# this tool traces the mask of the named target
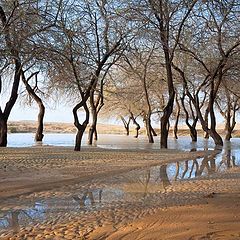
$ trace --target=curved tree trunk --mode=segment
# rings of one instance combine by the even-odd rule
[[[131,118],[129,118],[127,122],[122,115],[121,117],[120,115],[120,117],[124,125],[124,127],[126,131],[126,135],[129,136],[129,127]]]
[[[138,138],[139,134],[140,126],[137,122],[135,118],[133,121],[135,126],[136,125],[135,131],[136,129],[136,135],[133,137]]]
[[[136,116],[135,118],[132,112],[130,112],[131,118],[133,122],[133,124],[137,127],[135,128],[136,132],[136,135],[133,137],[138,138],[139,134],[140,126],[136,120]]]
[[[153,127],[150,125],[151,131],[153,136],[157,136],[157,134]]]
[[[21,74],[22,78],[22,82],[23,82],[29,95],[35,100],[38,105],[39,109],[38,119],[37,124],[37,130],[35,136],[35,140],[36,142],[40,142],[42,141],[44,136],[43,134],[44,124],[43,126],[43,121],[45,113],[45,107],[42,101],[42,100],[36,93],[29,83],[29,80],[33,77],[35,76],[36,78],[36,86],[37,84],[37,76],[38,72],[36,72],[32,74],[26,79],[24,71],[22,69]]]
[[[88,123],[89,123],[89,111],[88,107],[84,98],[83,96],[82,98],[83,100],[79,103],[73,108],[74,121],[74,125],[75,125],[77,129],[77,133],[75,142],[75,146],[74,150],[76,151],[80,151],[81,149],[82,138]],[[83,123],[81,125],[78,118],[77,111],[82,107],[83,107],[85,111],[85,119]]]
[[[12,59],[10,60],[14,65],[14,75],[12,87],[8,87],[11,89],[11,94],[9,99],[5,106],[5,110],[2,110],[0,105],[0,147],[6,147],[7,145],[7,123],[8,119],[13,107],[15,104],[18,97],[18,91],[20,80],[20,74],[22,66],[22,64],[19,55],[19,51],[12,41],[11,42],[12,37],[10,33],[10,29],[5,11],[3,9],[1,5],[0,8],[0,20],[3,27],[1,33],[6,43],[7,49],[6,49],[11,55]],[[0,87],[0,94],[1,92],[1,86]],[[2,86],[2,81],[0,83]]]
[[[193,112],[193,111],[192,107],[191,110],[192,114],[193,122],[194,123],[190,124],[189,119],[189,114],[185,106],[185,101],[184,103],[185,96],[185,94],[181,99],[182,106],[185,113],[185,120],[186,124],[188,127],[190,131],[190,135],[192,140],[192,142],[197,142],[197,132],[196,127],[198,120],[198,116],[197,118]],[[190,103],[189,105],[191,106]]]

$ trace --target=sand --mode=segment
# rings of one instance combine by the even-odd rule
[[[0,199],[28,193],[46,190],[71,184],[89,181],[92,179],[100,178],[117,174],[141,167],[157,165],[164,162],[173,162],[177,160],[181,160],[203,156],[210,153],[211,151],[204,152],[202,151],[191,153],[172,150],[153,151],[147,151],[107,150],[99,148],[85,148],[80,152],[74,152],[72,148],[64,147],[34,147],[30,148],[10,148],[0,149]]]
[[[69,148],[52,147],[16,148],[0,149],[0,212],[6,212],[10,210],[15,213],[39,199],[46,201],[48,206],[57,202],[56,206],[52,205],[52,209],[58,209],[59,213],[46,210],[47,219],[25,226],[20,227],[17,232],[13,233],[9,231],[0,231],[0,239],[193,239],[240,239],[240,167],[234,167],[222,172],[217,171],[211,175],[203,175],[197,178],[189,179],[185,178],[169,183],[163,180],[159,181],[154,174],[159,171],[158,166],[177,161],[189,159],[194,160],[199,157],[210,158],[216,156],[216,151],[196,152],[185,152],[170,150],[129,151],[125,150],[110,150],[95,148],[84,148],[81,153],[74,152]],[[91,203],[91,208],[84,206],[72,211],[68,204],[76,204],[84,193],[89,199],[94,192],[95,204]],[[105,194],[101,201],[96,199],[96,194],[100,195],[100,189]],[[120,191],[114,192],[114,188],[124,191],[124,195],[119,195]],[[193,161],[188,162],[190,168]],[[148,172],[152,174],[148,179]],[[54,202],[48,201],[50,197]]]

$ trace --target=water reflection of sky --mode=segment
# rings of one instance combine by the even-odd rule
[[[137,139],[132,136],[117,135],[111,134],[99,134],[99,140],[93,144],[95,146],[104,147],[112,149],[160,149],[160,136],[154,137],[155,143],[148,143],[147,137],[140,135]],[[214,149],[215,145],[212,139],[207,140],[199,136],[197,143],[192,143],[190,137],[186,136],[182,136],[177,140],[170,137],[168,141],[168,148],[173,149],[185,150],[189,151],[194,148],[198,150]],[[65,146],[74,146],[75,134],[50,134],[45,134],[43,143],[44,145]],[[9,134],[8,141],[10,147],[27,147],[35,145],[34,140],[34,133],[15,133],[13,134]],[[224,145],[226,148],[230,144],[232,150],[236,149],[240,149],[240,138],[234,138],[229,142],[225,142]],[[87,138],[86,133],[83,138],[83,146],[87,146]]]
[[[156,166],[146,169],[142,169],[131,171],[121,175],[105,179],[97,185],[82,186],[82,184],[71,186],[67,189],[65,188],[59,196],[56,196],[54,190],[49,192],[46,197],[32,197],[28,198],[28,196],[0,202],[0,232],[11,229],[16,232],[20,227],[43,222],[66,214],[64,213],[85,215],[88,211],[99,211],[109,209],[115,209],[120,205],[142,203],[152,205],[156,204],[155,194],[160,199],[161,195],[173,184],[177,181],[184,181],[206,176],[210,177],[216,173],[224,172],[234,167],[240,166],[240,139],[233,139],[231,143],[226,143],[221,151],[202,158],[191,159],[184,161]],[[214,145],[211,140],[199,139],[198,144],[192,144],[189,138],[185,137],[181,137],[178,141],[174,140],[170,140],[169,147],[178,149],[191,150],[194,148],[198,150],[207,149],[214,149]],[[133,148],[149,148],[149,144],[146,144],[145,140],[140,138],[129,145]],[[124,139],[118,137],[119,146],[124,148],[128,142],[121,143]],[[101,141],[110,147],[107,143],[113,141],[113,139],[106,139]]]

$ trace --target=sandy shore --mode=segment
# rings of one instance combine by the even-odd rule
[[[108,150],[96,148],[86,148],[80,153],[74,152],[69,148],[52,147],[16,148],[0,149],[0,219],[5,219],[12,224],[11,228],[15,228],[15,233],[3,228],[0,232],[0,239],[158,239],[240,239],[240,168],[236,166],[221,171],[223,165],[218,166],[214,159],[217,153],[213,151],[199,152],[184,152],[172,150],[155,150],[144,151]],[[20,217],[24,218],[23,213],[31,214],[39,203],[42,204],[38,213],[30,216],[37,219],[27,226],[19,225]],[[180,170],[178,174],[173,173],[171,178],[164,178],[167,166],[174,167],[177,160]],[[198,165],[203,174],[198,177],[193,177],[193,170]],[[195,161],[201,157],[208,164]],[[185,173],[184,169],[189,169]]]

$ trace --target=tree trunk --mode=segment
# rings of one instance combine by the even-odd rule
[[[97,141],[98,139],[97,127],[96,126],[94,133],[94,140]]]
[[[43,121],[45,113],[45,107],[42,102],[42,101],[38,103],[39,107],[38,121],[38,125],[37,130],[35,136],[35,141],[42,141],[43,137],[44,137],[43,130]]]
[[[80,151],[81,149],[82,138],[85,130],[87,128],[83,126],[79,126],[77,132],[75,143],[75,146],[74,150],[76,151]]]
[[[151,128],[152,128],[151,125],[151,120],[149,115],[147,113],[147,116],[145,118],[145,122],[146,130],[149,142],[150,143],[154,143],[154,141]]]
[[[196,127],[198,120],[198,116],[197,118],[193,112],[193,109],[191,108],[193,122],[194,123],[190,124],[189,119],[189,114],[185,106],[185,101],[184,103],[185,96],[185,94],[181,99],[182,106],[185,113],[185,120],[186,124],[188,127],[190,131],[190,135],[192,140],[192,142],[197,142],[197,132]],[[190,103],[189,105],[191,106]]]
[[[41,142],[44,136],[43,133],[43,121],[45,113],[45,107],[42,101],[42,100],[36,93],[29,83],[29,81],[34,75],[36,78],[36,84],[37,82],[37,76],[38,72],[33,73],[28,79],[26,79],[25,74],[23,70],[21,70],[21,73],[22,81],[24,84],[28,93],[35,101],[38,105],[39,109],[38,120],[38,125],[37,130],[35,136],[35,141],[37,142]]]
[[[96,133],[95,135],[96,131],[97,119],[97,115],[96,111],[92,111],[92,119],[93,121],[89,129],[88,140],[88,144],[91,145],[92,145],[93,141],[93,140],[94,134],[96,138]]]
[[[97,132],[97,126],[98,114],[103,106],[104,106],[103,99],[103,89],[101,89],[101,93],[98,93],[97,98],[96,100],[95,97],[95,91],[96,85],[95,85],[90,92],[90,102],[92,119],[92,123],[89,129],[88,140],[88,144],[91,145],[93,144],[93,139],[96,140],[98,139]],[[103,84],[102,81],[101,84]],[[103,79],[102,80],[103,82]]]
[[[12,59],[10,60],[14,65],[14,75],[12,87],[9,87],[9,91],[11,88],[11,94],[9,99],[5,106],[5,107],[4,111],[3,112],[0,105],[0,147],[6,147],[7,145],[7,123],[8,119],[13,107],[15,104],[18,97],[18,91],[20,80],[20,74],[22,66],[22,64],[19,55],[19,50],[16,45],[10,40],[14,38],[12,37],[10,33],[10,26],[4,10],[3,9],[1,5],[0,7],[0,20],[3,27],[2,30],[1,34],[3,38],[1,40],[5,39],[6,44],[7,48],[6,50],[10,53]],[[0,93],[1,93],[2,87],[1,85],[0,89]],[[1,84],[2,86],[2,81]]]
[[[189,128],[190,130],[190,134],[192,141],[193,142],[197,142],[197,131],[195,127],[191,127]]]
[[[174,132],[173,130],[175,139],[178,139],[177,133],[178,131],[178,125],[180,114],[180,105],[176,96],[177,113],[176,111],[176,120],[174,126]]]
[[[137,120],[134,120],[134,124],[136,125],[135,131],[136,129],[136,135],[133,137],[138,138],[139,134],[140,126],[136,121]]]
[[[153,136],[157,136],[157,134],[153,127],[150,125],[151,131]]]
[[[231,126],[231,122],[230,124],[231,118],[231,114],[230,110],[231,111],[229,107],[228,112],[226,118],[226,122],[225,129],[226,133],[225,140],[230,141],[231,137],[232,139],[232,134],[233,128]]]
[[[128,137],[129,135],[129,126],[127,126],[126,128],[125,126],[126,134]]]
[[[76,151],[80,151],[81,149],[82,138],[86,128],[89,122],[89,110],[86,101],[88,96],[82,96],[82,99],[84,99],[73,108],[74,124],[77,129],[77,133],[75,142],[75,146],[74,150]],[[83,123],[81,125],[78,118],[77,111],[82,107],[83,107],[85,111],[85,119]]]
[[[210,115],[211,123],[211,125],[209,133],[210,135],[213,139],[215,144],[221,146],[223,146],[223,141],[220,135],[217,133],[216,128],[216,119],[214,111],[214,102],[215,98],[214,93],[214,82],[212,82],[211,85],[211,90],[209,98],[209,107],[208,105]]]
[[[172,113],[175,94],[175,93],[173,85],[172,76],[172,72],[170,68],[169,66],[167,71],[169,76],[169,97],[167,105],[164,109],[163,111],[163,115],[161,119],[161,137],[160,144],[161,148],[167,148],[168,146],[167,142],[168,138],[169,128],[169,119]]]
[[[204,118],[206,123],[208,124],[208,119],[209,111],[207,107]],[[207,131],[205,131],[204,139],[205,137],[205,139],[209,139],[210,135],[209,137],[209,132]]]
[[[232,133],[235,127],[236,123],[236,119],[237,103],[238,100],[232,101],[231,102],[229,90],[225,87],[225,89],[227,97],[228,105],[227,110],[227,114],[225,118],[226,122],[225,129],[226,133],[225,140],[230,141],[230,140],[232,137]]]
[[[0,119],[0,147],[6,147],[7,145],[7,121],[3,120],[5,119]]]
[[[129,118],[127,122],[122,115],[121,117],[120,115],[120,117],[124,125],[124,127],[126,131],[126,135],[129,136],[129,127],[131,118]]]
[[[133,114],[134,113],[130,112],[131,118],[133,122],[134,125],[136,125],[135,131],[136,129],[136,135],[133,137],[138,138],[139,134],[140,126],[136,120],[136,119]]]

